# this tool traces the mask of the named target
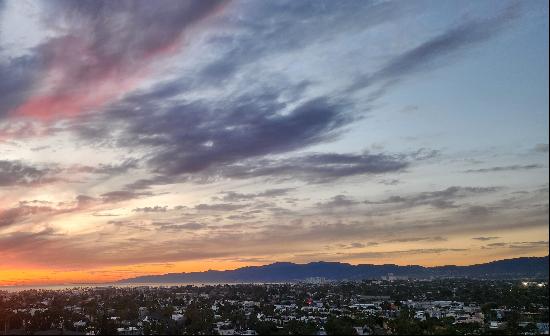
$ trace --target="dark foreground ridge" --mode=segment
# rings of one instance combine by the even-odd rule
[[[327,280],[348,280],[379,279],[390,274],[395,277],[424,279],[431,278],[457,277],[483,279],[515,279],[530,278],[549,279],[549,260],[547,255],[546,257],[526,257],[502,260],[467,266],[448,266],[426,267],[416,265],[402,266],[391,264],[380,265],[366,264],[354,265],[336,262],[313,262],[306,264],[297,264],[286,262],[279,262],[262,266],[253,266],[224,271],[214,271],[183,273],[172,273],[161,275],[142,276],[119,281],[119,283],[208,283],[223,282],[227,283],[238,282],[288,282],[301,281],[313,278],[323,278]]]

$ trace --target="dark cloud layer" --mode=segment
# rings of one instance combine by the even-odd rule
[[[97,135],[106,130],[100,126],[106,123],[117,126],[117,145],[123,147],[138,147],[153,148],[152,154],[147,157],[147,166],[155,175],[151,178],[136,182],[130,188],[140,189],[155,184],[163,184],[189,180],[205,182],[216,178],[283,177],[295,174],[296,178],[312,182],[330,181],[342,177],[363,174],[375,174],[398,171],[408,166],[407,157],[382,154],[307,154],[303,156],[285,159],[267,159],[266,156],[291,152],[316,144],[332,140],[340,134],[344,127],[356,119],[352,104],[325,97],[307,99],[297,105],[283,98],[283,93],[270,90],[243,94],[224,101],[190,101],[173,103],[164,99],[153,98],[147,93],[133,95],[115,106],[104,114],[92,117],[85,127],[76,129],[82,137],[92,141],[108,138],[109,134]]]
[[[204,116],[195,116],[199,122],[194,124],[193,128],[182,132],[175,115],[164,122],[157,123],[152,126],[141,125],[140,129],[169,137],[162,153],[157,154],[148,162],[155,167],[156,172],[171,175],[197,172],[208,168],[215,164],[223,164],[256,156],[290,151],[334,137],[334,131],[349,121],[343,112],[345,106],[322,99],[316,99],[304,103],[286,115],[279,115],[280,110],[274,106],[262,106],[266,102],[246,102],[223,117],[219,115],[221,111],[212,111],[219,116],[214,119],[206,119],[210,113],[195,111]],[[266,107],[265,113],[260,112]],[[186,118],[186,113],[180,113]],[[157,126],[160,129],[150,129]]]
[[[101,195],[101,200],[105,203],[116,203],[130,200],[138,198],[145,196],[149,196],[153,194],[146,192],[142,192],[140,193],[131,191],[123,190],[116,190],[118,191],[113,191],[105,193]]]
[[[330,209],[332,208],[349,207],[360,203],[344,195],[337,195],[333,197],[329,201],[325,202],[320,202],[316,204],[319,208]]]
[[[151,213],[166,212],[167,210],[167,206],[155,206],[151,207],[146,207],[140,208],[136,208],[132,211],[137,212]]]
[[[372,201],[366,201],[365,204],[399,204],[411,207],[416,206],[429,205],[435,208],[444,209],[460,207],[454,202],[458,199],[473,195],[491,193],[500,189],[496,187],[466,187],[452,186],[443,190],[424,192],[408,196],[392,196],[383,200],[374,202]],[[471,214],[479,214],[482,212],[481,207],[471,207]]]
[[[31,216],[39,214],[51,213],[55,211],[54,209],[48,206],[38,206],[20,205],[20,206],[13,208],[2,210],[0,210],[0,228],[10,226],[18,223],[26,219]]]
[[[42,66],[42,62],[39,57],[35,55],[29,56],[24,56],[13,58],[3,58],[1,46],[0,47],[0,80],[0,98],[0,120],[16,107],[25,101],[32,93],[32,89],[34,84],[41,74]],[[10,80],[3,80],[8,78]]]
[[[0,160],[0,187],[35,185],[35,184],[51,182],[53,180],[52,173],[55,173],[52,169],[36,167],[19,161],[14,161]]]
[[[161,222],[157,223],[153,224],[158,227],[159,230],[166,231],[193,231],[202,229],[206,227],[208,227],[204,224],[195,222],[184,223],[180,224],[176,223],[168,223]]]
[[[111,176],[125,173],[132,169],[138,168],[138,161],[134,159],[129,159],[119,164],[101,164],[97,167],[93,168],[89,171],[98,174],[102,174]]]
[[[50,238],[54,237],[55,234],[53,229],[49,228],[38,232],[16,232],[7,234],[0,236],[0,252],[8,252],[12,251],[23,252],[31,252],[35,249],[37,245],[43,245]]]
[[[483,241],[488,241],[498,239],[501,237],[490,236],[488,237],[483,237],[483,236],[481,237],[475,237],[471,238],[474,240]]]
[[[191,180],[204,182],[224,178],[272,177],[298,179],[311,183],[330,182],[346,176],[395,172],[406,168],[413,157],[399,157],[388,154],[310,154],[284,159],[273,159],[268,156],[289,153],[337,138],[350,123],[361,117],[349,96],[308,96],[305,91],[312,84],[307,80],[297,83],[287,81],[236,88],[235,95],[208,100],[175,98],[183,92],[197,89],[197,82],[204,82],[208,78],[227,78],[242,66],[266,57],[276,50],[290,50],[304,48],[303,42],[314,43],[319,32],[314,23],[334,22],[336,30],[323,38],[351,31],[362,31],[396,17],[402,10],[390,3],[366,2],[360,5],[347,1],[336,4],[330,2],[319,4],[312,2],[251,5],[247,10],[256,13],[266,13],[269,8],[285,7],[272,21],[251,21],[241,18],[227,24],[237,24],[243,30],[230,36],[215,31],[207,45],[220,51],[220,57],[189,77],[163,83],[145,91],[134,92],[115,104],[107,107],[103,113],[79,118],[70,129],[92,143],[107,143],[124,148],[145,148],[150,153],[144,159],[145,166],[154,176],[129,185],[129,189],[142,189],[154,184],[166,184]],[[52,23],[61,18],[71,30],[63,37],[43,47],[51,53],[50,57],[59,58],[58,48],[65,42],[77,38],[77,32],[90,32],[82,43],[99,63],[93,64],[72,58],[62,63],[69,82],[56,90],[63,100],[64,90],[90,86],[99,78],[128,75],[155,53],[162,52],[178,41],[189,25],[212,12],[221,4],[216,1],[199,2],[169,1],[160,6],[153,6],[144,2],[56,1],[49,5]],[[369,75],[363,86],[426,69],[435,59],[489,38],[498,33],[515,14],[513,9],[484,21],[471,21],[390,60],[384,67]],[[114,174],[136,166],[134,162],[124,166],[100,167],[104,173]],[[120,23],[114,19],[116,13],[123,13]],[[160,22],[156,19],[160,14],[165,18]],[[434,153],[418,153],[432,157]],[[440,203],[441,208],[451,204]]]
[[[116,142],[119,147],[145,147],[154,148],[153,152],[147,159],[147,167],[157,175],[156,182],[189,178],[193,174],[215,174],[231,170],[231,165],[235,162],[270,155],[294,151],[315,144],[334,139],[345,125],[353,120],[352,105],[324,97],[306,100],[288,111],[289,105],[294,102],[281,100],[281,94],[270,90],[235,97],[228,101],[199,101],[168,103],[162,99],[149,99],[145,102],[143,96],[137,94],[118,104],[105,114],[92,118],[85,128],[77,128],[81,136],[94,142],[99,136],[97,130],[103,129],[102,125],[109,123],[118,126],[119,133]],[[107,138],[109,134],[100,138]]]
[[[241,201],[246,200],[250,200],[258,198],[272,198],[286,195],[295,188],[276,188],[274,189],[269,189],[262,192],[254,193],[242,193],[231,191],[222,192],[223,196],[221,198],[222,201],[229,202]]]
[[[222,211],[224,212],[237,210],[242,208],[246,206],[246,205],[239,204],[223,203],[216,203],[212,204],[200,204],[196,206],[195,207],[196,210],[207,211]]]
[[[285,159],[265,159],[230,165],[219,170],[219,175],[235,178],[272,177],[283,179],[296,179],[305,181],[311,183],[321,183],[333,181],[345,177],[368,174],[382,174],[392,172],[397,172],[409,166],[409,162],[400,155],[372,154],[367,153],[359,154],[316,153]]]
[[[402,238],[392,239],[387,241],[387,242],[391,243],[395,243],[420,242],[442,242],[447,241],[447,239],[443,237],[439,236],[434,236],[436,237],[418,237]]]

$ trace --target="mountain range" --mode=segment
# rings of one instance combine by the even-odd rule
[[[293,282],[306,280],[310,278],[324,278],[328,280],[349,280],[378,279],[389,274],[399,277],[403,277],[423,279],[433,278],[457,277],[483,279],[521,279],[528,278],[549,279],[549,263],[548,256],[544,257],[525,257],[501,260],[486,263],[467,266],[457,266],[453,265],[430,267],[415,265],[401,266],[393,264],[376,265],[372,264],[364,264],[354,265],[337,262],[313,262],[305,264],[298,264],[287,262],[277,262],[269,265],[244,267],[233,270],[219,271],[211,270],[203,272],[177,273],[171,273],[160,275],[150,275],[121,280],[119,283],[229,283],[276,282]]]

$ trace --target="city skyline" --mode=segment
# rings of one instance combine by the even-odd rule
[[[548,255],[548,4],[544,1],[417,1],[405,2],[371,1],[112,1],[0,1],[0,285],[112,281],[141,275],[231,269],[282,262],[335,261],[356,264],[468,265],[509,258]]]

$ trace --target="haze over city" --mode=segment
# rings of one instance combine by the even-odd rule
[[[61,1],[0,1],[0,285],[23,285],[108,282],[144,275],[231,269],[282,262],[336,261],[353,264],[469,265],[504,259],[548,255],[548,156],[548,5],[546,1],[202,1]]]

